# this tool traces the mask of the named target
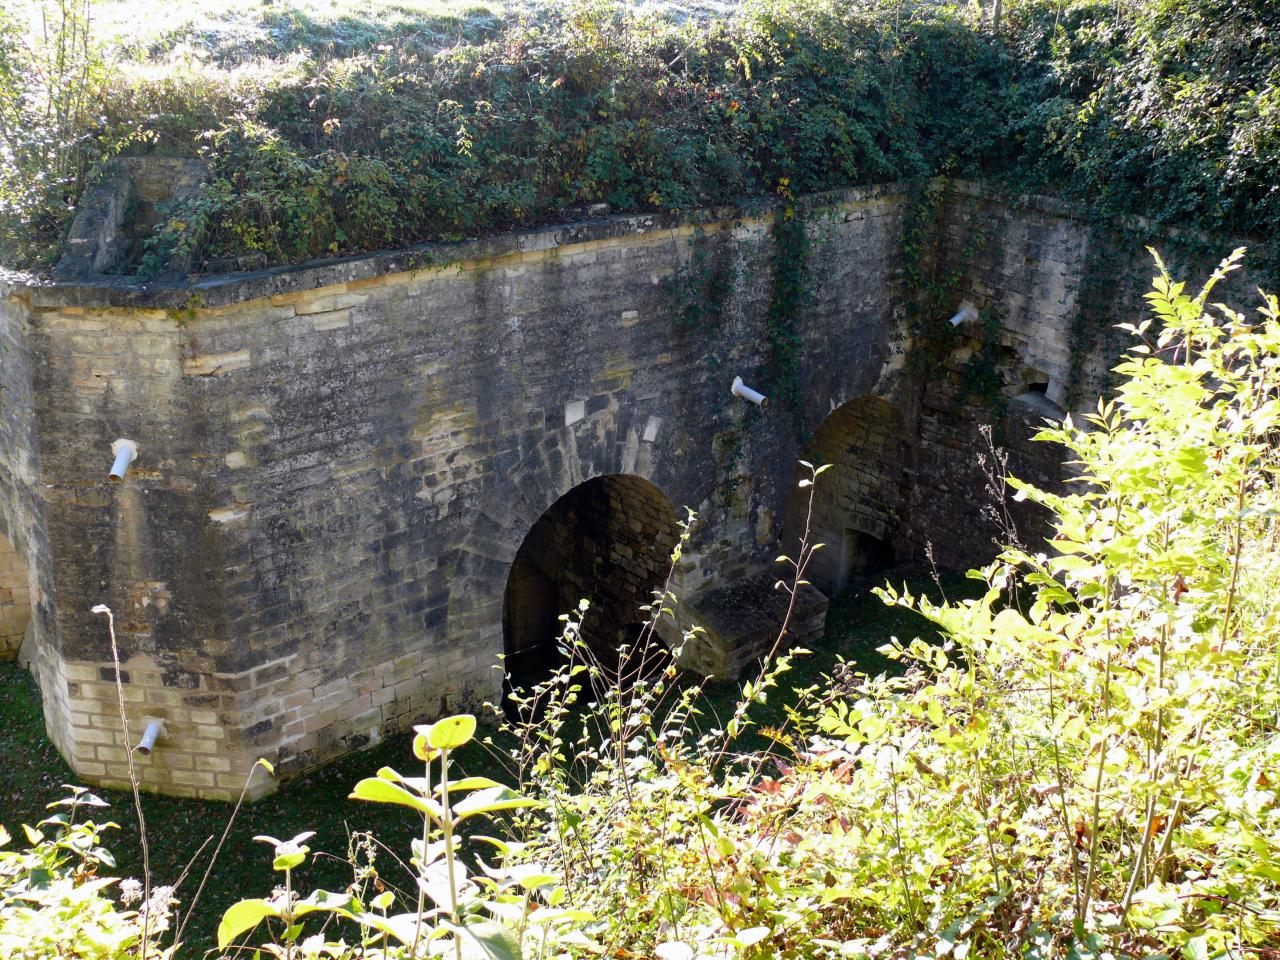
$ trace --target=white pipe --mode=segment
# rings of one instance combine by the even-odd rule
[[[144,732],[136,750],[144,756],[150,755],[156,743],[158,737],[164,733],[164,724],[162,720],[148,717]]]
[[[740,397],[760,407],[767,405],[767,397],[755,390],[745,385],[740,376],[735,376],[731,389],[732,395]]]
[[[138,450],[137,445],[133,441],[121,438],[114,441],[111,448],[115,459],[109,475],[109,479],[117,482],[123,480],[132,462],[136,459]]]
[[[957,327],[966,321],[977,318],[978,312],[975,306],[971,303],[967,301],[961,301],[958,312],[951,317],[949,321],[952,325]]]

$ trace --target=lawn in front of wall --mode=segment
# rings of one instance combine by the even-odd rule
[[[351,880],[347,859],[348,836],[355,831],[372,830],[389,851],[379,851],[378,870],[392,879],[402,870],[391,854],[407,862],[409,843],[421,828],[411,815],[386,806],[375,807],[346,799],[353,784],[386,764],[408,772],[413,766],[407,735],[400,735],[284,783],[278,792],[242,809],[204,891],[186,935],[186,958],[197,958],[213,945],[213,932],[224,909],[243,897],[268,896],[275,881],[270,868],[270,848],[251,840],[257,833],[287,838],[308,829],[317,832],[310,844],[317,854],[294,881],[305,891],[316,887],[338,890]],[[48,815],[44,805],[58,799],[76,779],[45,735],[38,692],[29,675],[12,664],[0,664],[0,822],[20,838],[19,823],[34,824]],[[864,586],[849,587],[832,598],[825,637],[810,656],[800,658],[772,697],[752,715],[762,724],[781,724],[792,691],[820,683],[841,656],[869,672],[879,672],[892,664],[875,651],[891,637],[933,636],[931,625],[903,609],[887,607]],[[232,809],[228,804],[143,795],[154,883],[173,883],[191,863],[190,873],[176,894],[185,909],[207,868],[208,859]],[[107,813],[121,828],[108,834],[107,843],[117,858],[120,876],[141,876],[141,854],[132,799],[126,792],[96,790],[112,806]],[[460,756],[461,774],[482,774],[511,783],[500,758],[477,745]],[[739,687],[727,683],[708,686],[704,711],[711,718],[731,715]],[[941,581],[950,598],[975,595],[973,582],[948,573]],[[911,589],[936,595],[936,587],[924,576],[910,576]]]

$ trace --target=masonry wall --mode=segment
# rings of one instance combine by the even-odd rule
[[[0,659],[10,660],[16,659],[23,645],[31,620],[29,573],[27,562],[6,538],[0,538]]]
[[[647,607],[670,573],[672,553],[679,535],[675,509],[655,486],[634,476],[608,476],[593,479],[574,488],[546,511],[528,532],[513,561],[505,593],[503,614],[505,667],[517,680],[541,679],[548,663],[557,663],[557,640],[564,629],[558,615],[578,610],[579,601],[586,599],[590,605],[582,619],[583,635],[602,664],[616,666],[616,650],[634,640],[634,626],[648,620]]]
[[[109,784],[123,781],[125,742],[117,727],[105,619],[87,612],[97,602],[113,608],[133,736],[149,716],[164,719],[167,735],[141,768],[146,787],[176,793],[231,797],[261,755],[286,775],[447,710],[476,709],[499,693],[503,596],[517,548],[546,508],[587,478],[624,474],[649,480],[673,506],[697,509],[700,523],[679,586],[692,596],[770,561],[782,495],[801,439],[794,410],[747,411],[727,390],[735,372],[768,389],[768,340],[763,321],[771,286],[769,220],[731,217],[697,224],[630,217],[467,245],[170,288],[141,289],[122,284],[33,288],[28,340],[43,362],[35,397],[62,644],[53,658],[61,674],[44,687],[64,751],[81,776]],[[800,325],[806,404],[824,410],[848,389],[864,393],[878,381],[890,338],[896,203],[892,191],[867,190],[836,200],[818,243],[831,265]],[[715,241],[732,252],[733,287],[713,327],[690,331],[677,325],[672,286],[700,244]],[[120,436],[139,443],[140,456],[123,485],[106,482],[110,442]]]
[[[908,518],[905,513],[914,473],[914,450],[902,415],[892,403],[876,396],[864,396],[843,404],[822,422],[805,446],[804,457],[810,463],[829,467],[812,487],[799,487],[798,482],[809,477],[809,470],[798,467],[787,510],[783,544],[789,556],[797,557],[807,520],[810,542],[825,545],[814,555],[806,577],[829,596],[855,576],[893,562],[898,555],[909,556],[914,545],[902,541]]]
[[[1131,340],[1116,324],[1140,322],[1151,314],[1143,298],[1157,269],[1144,243],[1158,247],[1174,274],[1194,286],[1208,277],[1215,264],[1180,260],[1168,238],[1120,237],[1114,225],[1087,222],[1070,205],[1045,198],[996,196],[974,184],[951,183],[938,210],[936,244],[930,269],[934,282],[951,283],[951,300],[923,322],[941,336],[924,350],[933,372],[921,379],[915,444],[916,476],[909,511],[909,540],[932,543],[938,562],[959,567],[995,553],[993,538],[1005,539],[992,508],[993,445],[1001,450],[1011,474],[1051,488],[1061,480],[1062,449],[1030,440],[1047,419],[1060,419],[1065,412],[1089,413],[1113,385],[1111,370]],[[1044,532],[1045,517],[1033,506],[1006,502],[1020,537],[1031,543]],[[1256,299],[1243,273],[1218,289],[1230,301],[1248,305]],[[966,301],[980,313],[953,331],[947,319]]]
[[[11,659],[22,655],[48,693],[45,699],[45,712],[51,734],[61,748],[65,741],[67,705],[57,671],[59,642],[52,573],[52,557],[45,520],[45,505],[41,487],[40,445],[35,416],[34,373],[35,364],[29,336],[31,316],[29,301],[22,290],[0,280],[0,569],[2,573],[0,600],[1,633],[0,658]]]
[[[854,528],[893,546],[897,560],[921,555],[931,542],[940,562],[967,566],[992,551],[979,426],[989,424],[1019,474],[1053,483],[1057,451],[1027,441],[1036,424],[1102,384],[1117,345],[1077,330],[1082,293],[1103,285],[1097,233],[1052,203],[1000,200],[958,183],[939,212],[934,272],[961,276],[954,298],[972,300],[987,319],[932,341],[954,306],[919,325],[910,308],[921,292],[904,289],[898,236],[906,199],[892,186],[819,199],[809,220],[809,298],[790,321],[797,361],[788,371],[773,350],[767,321],[777,261],[771,216],[721,210],[688,217],[619,217],[451,246],[425,248],[254,274],[143,286],[103,278],[3,290],[5,398],[0,504],[6,535],[30,568],[34,632],[26,647],[39,676],[51,733],[78,773],[92,782],[122,783],[127,742],[116,726],[113,656],[100,602],[113,609],[127,711],[136,737],[149,716],[164,720],[167,734],[141,768],[147,788],[201,796],[233,797],[261,755],[286,776],[446,711],[476,709],[499,694],[504,600],[519,547],[549,507],[588,479],[609,476],[640,478],[676,509],[694,508],[699,518],[674,586],[691,621],[713,606],[720,639],[760,634],[748,621],[766,608],[798,456],[814,450],[845,465],[821,503],[830,532]],[[1149,269],[1112,260],[1115,319],[1136,314]],[[106,481],[112,440],[135,440],[141,453],[123,485]],[[773,398],[762,410],[729,395],[735,374]],[[718,647],[695,658],[711,670],[743,663],[743,651]],[[816,633],[826,600],[814,596],[808,627]],[[976,254],[968,240],[979,227],[989,240]],[[990,373],[977,389],[975,357]]]

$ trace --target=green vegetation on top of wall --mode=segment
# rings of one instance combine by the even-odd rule
[[[109,28],[93,28],[91,0],[58,0],[43,44],[28,28],[20,4],[0,13],[0,219],[0,260],[36,269],[53,259],[80,193],[106,159],[123,152],[199,155],[213,171],[203,198],[169,212],[148,262],[152,266],[178,245],[196,243],[200,270],[258,266],[478,234],[561,219],[583,205],[605,202],[616,211],[675,210],[939,174],[996,177],[1013,187],[1081,200],[1103,215],[1145,211],[1154,223],[1196,227],[1204,233],[1266,239],[1280,216],[1280,189],[1272,173],[1280,156],[1280,10],[1271,0],[1009,0],[998,34],[971,7],[898,0],[848,4],[825,0],[753,0],[729,15],[676,18],[597,0],[539,7],[517,14],[459,3],[339,5],[328,13],[306,0],[251,11],[229,2],[187,25],[171,14],[135,43],[124,40],[116,3],[98,0]]]
[[[200,155],[213,170],[205,194],[162,223],[151,263],[177,244],[196,242],[202,269],[274,264],[547,222],[585,204],[607,202],[615,211],[680,209],[936,174],[1000,176],[1016,187],[1081,198],[1103,212],[1155,211],[1156,219],[1236,235],[1265,235],[1280,213],[1280,193],[1269,173],[1280,154],[1277,8],[1265,0],[1145,0],[1121,5],[1085,0],[1010,2],[998,36],[966,9],[898,0],[852,5],[823,0],[757,0],[728,16],[671,20],[597,0],[500,17],[451,4],[443,15],[344,6],[328,17],[304,4],[205,19],[127,47],[117,38],[99,50],[87,0],[63,2],[71,45],[41,44],[15,14],[0,14],[0,149],[11,162],[0,165],[0,248],[6,263],[37,267],[53,258],[80,192],[104,160],[120,152]]]

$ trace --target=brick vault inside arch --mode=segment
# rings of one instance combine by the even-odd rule
[[[643,609],[666,580],[679,531],[675,510],[664,494],[652,483],[634,475],[612,475],[586,480],[561,497],[531,526],[512,562],[504,595],[503,614],[505,669],[513,684],[526,685],[545,677],[561,659],[557,644],[563,628],[559,615],[576,610],[581,599],[591,602],[582,624],[582,637],[603,664],[617,666],[617,651],[622,645],[635,643],[649,614]]]
[[[8,538],[0,534],[0,660],[14,659],[21,649],[31,616],[30,596],[27,563]]]

